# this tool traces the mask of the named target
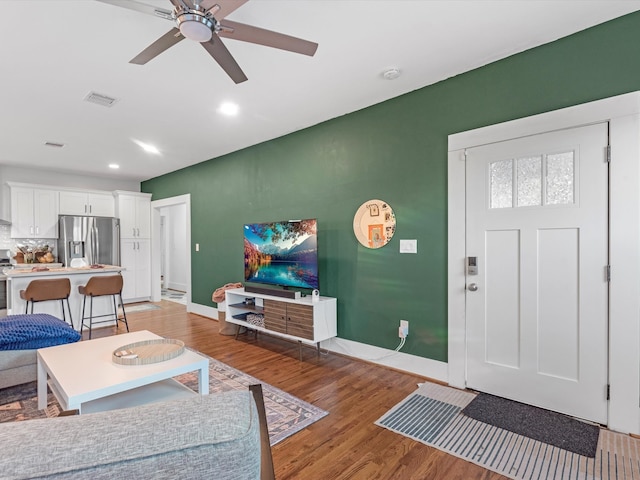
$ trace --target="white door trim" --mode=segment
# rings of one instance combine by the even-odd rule
[[[622,95],[449,136],[448,178],[448,381],[450,385],[461,388],[466,386],[465,291],[465,174],[464,149],[472,147],[557,130],[606,121],[610,122],[610,139],[612,154],[610,173],[610,257],[612,277],[610,285],[609,378],[611,397],[609,405],[609,428],[619,431],[640,434],[640,177],[640,91]]]
[[[151,250],[152,259],[151,264],[151,275],[152,279],[151,302],[159,302],[161,299],[161,284],[160,280],[161,272],[161,234],[160,221],[161,215],[160,210],[164,207],[179,205],[184,204],[186,207],[186,226],[185,231],[186,239],[186,243],[189,247],[186,252],[186,273],[187,283],[186,300],[187,312],[192,312],[191,291],[191,226],[190,222],[191,218],[191,207],[190,194],[187,194],[178,196],[154,201],[151,202],[152,221]]]

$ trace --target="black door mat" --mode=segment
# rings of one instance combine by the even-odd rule
[[[595,458],[599,434],[599,427],[576,420],[561,414],[483,393],[481,393],[462,410],[462,413],[474,419],[572,452],[583,456]]]

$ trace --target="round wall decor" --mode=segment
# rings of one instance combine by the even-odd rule
[[[385,202],[377,199],[373,199],[362,204],[357,211],[354,217],[353,227],[355,235],[360,244],[368,248],[376,249],[385,245],[390,241],[394,234],[396,225],[395,215],[392,208]]]

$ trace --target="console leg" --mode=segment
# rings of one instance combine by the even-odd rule
[[[237,328],[236,329],[235,340],[237,340],[239,335],[240,329],[240,325],[236,325]]]
[[[319,360],[321,355],[320,352],[320,342],[317,342],[317,356]]]
[[[300,341],[298,341],[299,347],[299,359],[302,363],[302,342]]]

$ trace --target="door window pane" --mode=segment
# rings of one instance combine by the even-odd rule
[[[509,208],[513,207],[513,160],[504,160],[502,161],[492,162],[490,166],[490,181],[491,199],[490,208]]]
[[[533,157],[525,157],[517,159],[517,206],[539,206],[542,202],[542,156],[535,156]]]
[[[574,151],[567,152],[547,155],[546,196],[545,204],[553,205],[564,204],[574,204]]]

